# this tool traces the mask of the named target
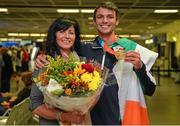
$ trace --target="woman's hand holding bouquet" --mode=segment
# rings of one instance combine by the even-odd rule
[[[105,78],[105,76],[108,71],[106,69],[105,73],[101,71],[99,66],[100,66],[97,62],[93,61],[88,61],[84,62],[76,61],[71,57],[70,57],[66,60],[59,56],[55,58],[48,56],[48,59],[49,63],[39,75],[35,78],[34,79],[40,89],[43,93],[44,97],[44,102],[48,104],[53,107],[55,107],[67,112],[74,112],[76,115],[78,111],[82,114],[88,113],[93,106],[95,105],[99,98],[101,92],[103,88],[103,81]]]

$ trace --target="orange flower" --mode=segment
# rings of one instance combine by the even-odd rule
[[[65,70],[64,75],[67,75],[65,76],[72,74],[72,71],[66,71]]]
[[[71,95],[71,89],[65,89],[65,94],[67,95]]]
[[[48,74],[47,71],[42,73],[41,73],[39,77],[38,75],[38,79],[41,81],[45,80]]]
[[[73,72],[74,75],[79,75],[83,74],[86,70],[81,68],[82,67],[76,67]]]

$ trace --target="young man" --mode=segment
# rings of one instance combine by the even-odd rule
[[[132,99],[131,96],[132,94],[134,98],[133,92],[131,92],[132,88],[138,88],[138,90],[142,88],[145,94],[150,96],[154,93],[155,89],[155,82],[151,76],[148,71],[154,62],[157,56],[157,54],[148,50],[144,48],[132,41],[127,39],[122,39],[118,38],[115,34],[115,29],[119,22],[119,11],[117,7],[113,3],[109,2],[105,2],[96,7],[94,14],[94,23],[96,28],[98,32],[98,37],[94,40],[92,44],[87,44],[82,47],[83,56],[90,58],[95,59],[101,63],[105,56],[105,67],[109,68],[110,70],[109,76],[106,82],[108,86],[105,87],[98,102],[91,112],[91,118],[93,124],[106,124],[110,125],[112,124],[117,125],[121,123],[120,116],[123,124],[148,124],[148,118],[142,117],[146,118],[140,122],[140,120],[135,120],[131,117],[126,117],[132,114],[126,114],[130,112],[126,107],[129,106],[128,101]],[[122,75],[122,81],[118,82],[118,78],[120,78],[117,73],[115,68],[118,61],[115,56],[116,52],[112,49],[117,47],[119,46],[126,51],[124,62],[123,73],[119,74]],[[147,59],[142,56],[143,53],[147,53],[152,54],[152,57],[147,55]],[[141,118],[138,113],[134,116]],[[151,63],[149,63],[150,58],[153,59]],[[140,88],[137,87],[141,84]],[[112,46],[109,49],[108,46]],[[142,51],[142,54],[138,53]],[[127,88],[131,86],[131,89]],[[126,97],[130,99],[122,98]],[[143,107],[143,111],[146,111]],[[145,112],[145,116],[147,113]],[[138,50],[139,52],[135,51]],[[130,110],[135,111],[137,110]]]
[[[103,90],[100,99],[94,107],[91,112],[91,120],[93,125],[108,125],[131,124],[148,124],[147,112],[144,99],[143,94],[151,96],[155,90],[155,82],[151,75],[150,75],[149,71],[154,62],[157,57],[157,54],[141,46],[130,40],[122,38],[118,38],[115,34],[115,29],[119,22],[119,11],[117,7],[113,3],[109,2],[105,2],[96,7],[94,14],[94,24],[98,32],[98,37],[96,37],[94,41],[88,44],[84,44],[81,51],[83,56],[89,59],[94,59],[100,63],[104,62],[104,66],[110,69],[108,77],[106,81],[106,85]],[[116,47],[124,49],[126,53],[123,65],[123,71],[119,69],[118,65],[120,65],[118,59],[116,59],[116,51],[112,49],[118,48]],[[39,56],[36,62],[36,67],[43,67],[41,60],[44,61],[43,56]],[[147,54],[146,57],[142,56],[143,54]],[[136,109],[139,108],[140,112]],[[122,74],[122,80],[120,77]],[[143,88],[143,93],[141,92]],[[134,114],[130,112],[134,112]]]

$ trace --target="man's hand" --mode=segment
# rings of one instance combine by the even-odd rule
[[[49,63],[47,59],[46,60],[46,55],[45,54],[41,54],[39,55],[38,55],[35,61],[35,69],[37,70],[42,68]]]
[[[129,62],[133,64],[133,68],[136,70],[139,70],[142,66],[143,64],[141,60],[140,55],[138,52],[134,51],[129,51],[126,53],[125,60],[127,62]]]

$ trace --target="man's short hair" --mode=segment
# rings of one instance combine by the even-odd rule
[[[118,8],[114,3],[110,2],[103,2],[101,3],[96,7],[94,11],[93,19],[95,22],[96,17],[96,13],[99,8],[104,8],[115,11],[116,15],[116,19],[118,20],[119,19],[119,15],[120,13]]]

